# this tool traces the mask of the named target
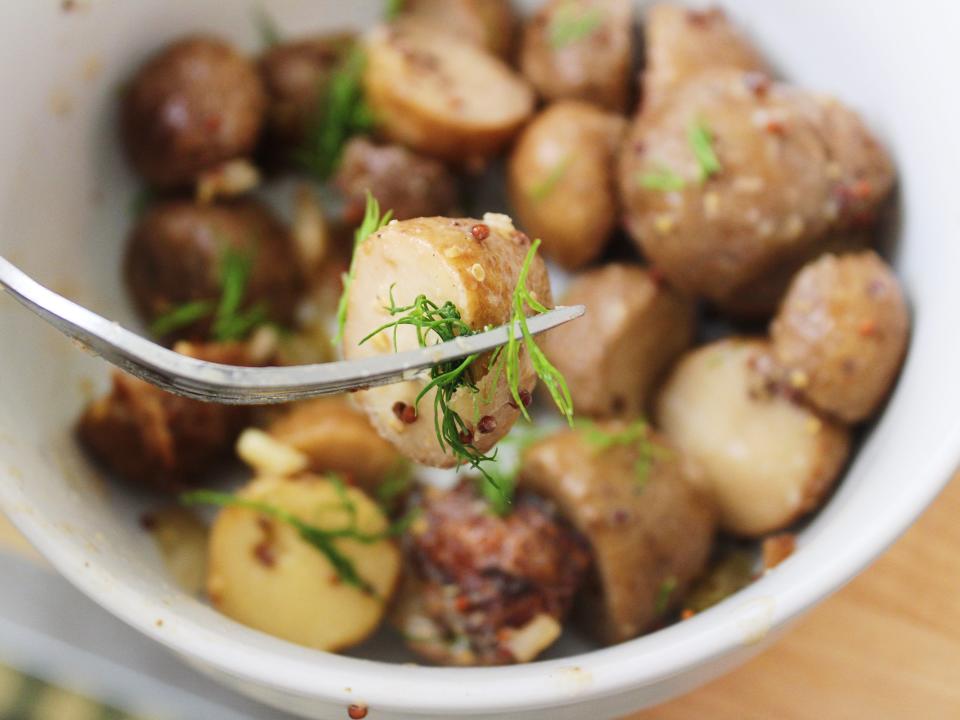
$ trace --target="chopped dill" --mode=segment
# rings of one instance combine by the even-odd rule
[[[375,491],[375,499],[384,511],[390,513],[396,506],[398,500],[413,487],[413,479],[409,463],[404,460],[399,460],[391,469],[377,487]]]
[[[389,21],[395,20],[405,9],[405,0],[386,0],[385,15],[386,19]]]
[[[626,425],[623,429],[614,431],[604,429],[589,421],[584,421],[579,424],[584,440],[598,452],[602,452],[616,446],[633,447],[637,450],[638,454],[634,467],[638,489],[643,489],[648,481],[650,472],[656,460],[663,458],[669,454],[669,450],[653,441],[650,436],[650,426],[644,420],[638,420]]]
[[[151,333],[158,337],[163,337],[175,331],[191,325],[209,316],[215,310],[215,305],[212,301],[202,300],[198,300],[184,303],[154,320],[150,327]]]
[[[584,8],[575,0],[568,0],[558,8],[552,18],[549,27],[549,37],[550,43],[554,49],[560,49],[589,37],[600,27],[603,21],[603,14],[599,8]]]
[[[537,202],[542,201],[551,195],[563,178],[573,159],[571,155],[567,155],[558,162],[556,164],[544,178],[530,189],[529,194],[532,199]]]
[[[639,176],[639,183],[645,189],[663,192],[671,192],[683,190],[685,186],[684,178],[663,165],[654,170],[643,174]]]
[[[338,303],[336,318],[337,322],[337,331],[332,341],[335,346],[342,342],[347,318],[349,294],[356,272],[356,259],[359,248],[370,236],[384,227],[392,218],[393,212],[389,210],[381,216],[380,204],[367,189],[365,211],[363,221],[355,232],[353,253],[348,271],[342,277],[343,290]]]
[[[348,52],[326,83],[307,131],[303,145],[294,156],[303,169],[319,181],[324,182],[335,172],[339,164],[346,141],[353,135],[371,130],[374,124],[372,113],[363,95],[362,78],[366,60],[363,50],[358,46]]]
[[[677,587],[677,578],[671,575],[664,580],[659,587],[655,602],[655,613],[660,616],[666,611],[669,606],[670,600]]]
[[[713,136],[710,129],[703,120],[696,120],[688,127],[688,141],[695,156],[699,167],[699,178],[702,183],[721,171],[722,167],[713,146]]]
[[[275,20],[267,11],[263,5],[257,5],[253,11],[253,22],[260,37],[263,48],[267,49],[277,45],[283,41],[283,37]]]

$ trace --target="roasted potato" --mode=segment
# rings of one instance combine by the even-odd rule
[[[629,0],[548,0],[524,27],[520,58],[521,70],[545,100],[576,99],[586,101],[614,112],[625,112],[630,99],[630,84],[634,33],[633,18],[633,3]]]
[[[516,19],[511,0],[405,0],[398,19],[404,23],[412,23],[432,31],[456,36],[458,40],[474,45],[508,60],[512,49],[516,28]]]
[[[267,50],[259,60],[259,70],[267,95],[266,130],[265,142],[267,151],[290,161],[292,153],[303,147],[312,123],[317,122],[322,100],[334,72],[356,45],[354,34],[343,32],[309,37],[304,39],[276,44]]]
[[[424,218],[390,223],[359,246],[355,261],[355,276],[350,290],[343,351],[348,360],[394,352],[392,331],[383,331],[361,346],[360,341],[379,327],[394,319],[386,309],[392,298],[398,307],[410,305],[421,293],[439,306],[450,300],[459,310],[462,320],[474,329],[504,324],[511,319],[511,303],[521,267],[530,248],[530,239],[515,229],[509,216],[488,214],[482,219]],[[412,409],[426,381],[420,379],[371,389],[354,394],[378,431],[406,456],[418,462],[447,468],[456,464],[458,458],[440,447],[434,424],[434,389],[423,397],[417,414]],[[473,375],[479,394],[460,388],[449,404],[472,428],[471,444],[480,452],[488,451],[507,433],[520,414],[506,382],[495,380],[480,360]],[[531,267],[526,287],[547,306],[553,303],[544,262],[537,256]],[[532,393],[537,378],[527,355],[520,356],[519,389]],[[396,349],[403,351],[419,347],[415,328],[407,324],[398,328]]]
[[[769,69],[756,51],[734,27],[720,8],[699,11],[664,3],[652,6],[647,13],[645,27],[646,66],[643,77],[644,99],[644,112],[668,96],[671,92],[705,71],[721,68],[728,68],[756,72],[755,81],[762,84],[768,82]]]
[[[499,59],[455,37],[405,25],[375,29],[368,38],[364,86],[366,97],[383,136],[422,153],[469,166],[490,159],[506,146],[530,116],[534,107],[534,94],[528,84]]]
[[[413,506],[419,510],[417,520],[404,540],[411,577],[397,604],[394,621],[405,634],[410,648],[433,661],[452,665],[493,665],[529,661],[557,639],[576,592],[590,564],[589,550],[583,538],[558,516],[549,504],[528,493],[517,495],[505,516],[495,514],[476,492],[474,480],[467,479],[451,490],[425,488]]]
[[[167,189],[191,185],[200,173],[233,159],[252,154],[263,123],[266,102],[264,88],[253,64],[224,41],[211,37],[195,37],[179,41],[165,48],[148,60],[124,89],[121,110],[121,128],[124,145],[131,163],[147,182],[159,188]]]
[[[872,251],[837,256],[826,255],[805,267],[795,278],[771,327],[773,352],[789,383],[816,408],[844,422],[857,423],[874,414],[893,386],[906,350],[909,331],[908,310],[898,280],[884,261]]]
[[[680,454],[642,424],[610,423],[562,431],[536,443],[523,452],[519,486],[554,502],[562,514],[587,538],[593,553],[597,583],[583,598],[587,628],[607,643],[621,642],[642,634],[678,606],[692,581],[703,571],[710,556],[716,525],[716,512],[709,497],[690,481],[695,470]]]
[[[365,589],[348,582],[325,552],[307,541],[288,523],[243,507],[231,506],[221,511],[211,529],[207,591],[215,608],[241,623],[292,642],[321,650],[338,651],[361,642],[375,630],[395,589],[400,573],[400,552],[393,542],[386,539],[369,542],[347,537],[328,540],[335,552],[353,568]],[[379,535],[388,529],[388,522],[375,503],[355,487],[338,488],[332,481],[316,476],[302,476],[294,479],[262,477],[251,482],[240,495],[286,512],[313,527],[327,532],[350,528],[367,535]]]
[[[347,142],[335,179],[335,184],[345,197],[347,204],[345,215],[358,221],[362,218],[368,190],[377,200],[382,208],[392,210],[394,218],[401,220],[424,217],[449,215],[458,203],[457,181],[442,163],[434,159],[421,156],[401,146],[376,144],[366,137],[356,137]]]
[[[575,101],[560,101],[541,114],[524,130],[510,156],[508,176],[510,199],[520,224],[532,236],[542,239],[544,251],[567,269],[575,269],[597,258],[602,252],[610,235],[618,223],[619,215],[616,182],[616,154],[625,130],[625,122],[621,117],[601,111],[586,103]]]
[[[670,440],[703,469],[706,487],[711,491],[719,507],[721,527],[732,534],[755,538],[784,528],[808,512],[816,509],[834,484],[844,466],[851,446],[848,428],[819,416],[794,400],[770,375],[771,349],[765,340],[728,339],[715,342],[686,355],[678,364],[660,395],[657,415],[661,427]]]
[[[757,84],[755,74],[726,69],[698,74],[653,109],[640,114],[628,136],[620,161],[620,190],[629,231],[648,259],[682,290],[704,296],[731,313],[761,316],[772,314],[793,272],[817,255],[838,236],[872,225],[879,205],[888,197],[894,179],[891,160],[852,111],[827,98],[779,84]],[[771,288],[771,278],[778,278],[781,284]]]
[[[584,304],[589,309],[585,317],[550,331],[543,336],[541,346],[550,360],[566,378],[577,415],[597,418],[636,418],[645,415],[653,386],[681,352],[689,348],[695,333],[696,310],[692,302],[638,266],[615,263],[585,273],[574,279],[564,298],[563,304]]]
[[[293,241],[288,230],[265,205],[248,199],[215,205],[196,205],[189,201],[173,200],[154,205],[144,214],[131,231],[125,261],[125,272],[128,289],[143,319],[150,324],[187,303],[204,300],[216,305],[223,293],[224,269],[230,256],[239,261],[233,264],[249,266],[243,291],[242,310],[262,304],[269,319],[288,326],[293,320],[294,311],[304,288]],[[212,312],[194,322],[163,334],[165,340],[180,338],[204,339],[210,336]]]

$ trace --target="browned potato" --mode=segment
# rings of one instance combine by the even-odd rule
[[[144,320],[151,323],[184,304],[196,301],[218,302],[222,294],[222,269],[230,251],[250,264],[242,306],[249,309],[262,302],[270,319],[283,324],[291,324],[296,305],[304,289],[294,245],[288,230],[267,207],[255,201],[245,200],[216,205],[196,205],[188,201],[173,200],[155,205],[146,212],[132,230],[125,260],[125,272],[128,288]],[[209,314],[196,322],[166,335],[166,339],[181,337],[205,339],[212,329]]]
[[[344,195],[348,204],[345,214],[351,218],[363,218],[367,190],[378,200],[382,208],[392,210],[394,219],[402,220],[420,217],[447,216],[453,211],[458,201],[457,182],[441,161],[421,156],[399,145],[379,145],[364,137],[356,137],[347,143],[335,180],[336,185]]]
[[[588,309],[585,317],[550,331],[543,336],[541,346],[551,361],[566,378],[577,414],[597,418],[621,417],[635,418],[645,414],[654,385],[677,356],[691,344],[695,331],[695,307],[691,301],[651,276],[650,272],[637,266],[615,263],[585,273],[574,280],[564,298],[564,304],[584,304]]]
[[[417,23],[430,30],[457,36],[457,40],[477,46],[504,58],[508,58],[512,49],[516,26],[516,19],[511,0],[405,0],[400,17],[404,23]]]
[[[394,592],[400,573],[400,554],[395,544],[386,538],[370,542],[348,537],[329,540],[337,553],[351,565],[369,592],[345,581],[327,555],[305,540],[288,524],[245,508],[234,506],[221,510],[211,530],[207,587],[210,599],[215,608],[241,623],[297,644],[333,652],[360,643],[376,629]],[[338,488],[332,481],[316,476],[302,476],[295,479],[265,477],[254,480],[240,493],[244,498],[261,502],[289,513],[318,529],[332,531],[351,527],[370,536],[386,531],[389,523],[375,503],[355,487]]]
[[[464,322],[474,329],[504,324],[510,320],[513,292],[524,260],[530,248],[529,238],[515,229],[508,216],[488,214],[482,219],[426,218],[393,222],[367,239],[358,249],[355,262],[356,274],[350,291],[344,345],[344,357],[354,359],[393,352],[392,331],[383,331],[363,345],[358,344],[366,335],[393,319],[387,311],[391,289],[397,306],[408,306],[421,294],[439,305],[449,301],[457,307]],[[359,392],[354,396],[367,413],[376,429],[406,456],[423,464],[452,467],[458,458],[440,448],[434,425],[434,390],[421,400],[419,416],[410,411],[426,381],[420,379]],[[496,382],[481,361],[473,374],[480,394],[461,388],[449,404],[473,429],[473,444],[479,452],[487,452],[507,432],[520,415],[505,381]],[[542,259],[536,257],[526,285],[546,306],[552,303],[548,277]],[[519,388],[532,393],[537,378],[525,353],[521,356]],[[415,329],[409,325],[398,328],[397,347],[401,352],[418,347]]]
[[[587,594],[584,617],[588,628],[607,643],[622,642],[645,632],[679,604],[692,581],[703,571],[710,556],[716,527],[715,509],[706,494],[697,489],[690,479],[695,471],[680,454],[642,426],[615,422],[560,432],[531,446],[523,455],[519,485],[555,502],[563,515],[585,536],[591,545],[599,586]]]
[[[731,24],[723,11],[719,8],[697,11],[670,4],[657,4],[648,9],[645,26],[646,48],[646,65],[643,81],[645,110],[663,99],[668,98],[671,92],[704,71],[719,68],[729,68],[768,74],[768,67],[755,50]],[[767,81],[762,74],[755,79],[762,83]]]
[[[524,29],[520,60],[522,71],[546,100],[577,99],[590,102],[615,112],[624,112],[629,102],[633,37],[633,3],[629,0],[550,0],[530,19]]]
[[[834,100],[779,84],[757,83],[755,75],[736,70],[720,70],[699,75],[635,121],[620,159],[620,187],[629,231],[650,261],[682,290],[702,295],[732,313],[756,315],[771,314],[792,273],[838,237],[873,224],[878,206],[890,194],[894,172],[889,158],[855,114]],[[771,278],[780,279],[774,288]]]
[[[266,51],[259,61],[259,69],[267,95],[267,143],[271,151],[287,154],[302,147],[311,124],[316,120],[321,100],[325,93],[332,74],[356,44],[356,37],[350,33],[333,33],[277,44]]]
[[[453,36],[402,25],[377,29],[369,36],[364,84],[367,99],[382,133],[388,138],[425,154],[470,165],[494,156],[511,140],[533,111],[534,95],[528,84],[499,59]]]
[[[720,509],[722,528],[736,535],[756,537],[785,528],[806,513],[817,508],[838,477],[848,457],[850,442],[847,428],[825,419],[792,400],[766,372],[772,363],[769,344],[762,340],[726,339],[703,347],[681,359],[659,398],[658,418],[665,435],[703,469],[706,486],[711,490]]]
[[[122,136],[128,156],[137,171],[151,184],[161,188],[173,188],[191,184],[199,173],[232,159],[249,154],[254,150],[262,124],[266,101],[263,86],[253,64],[226,43],[214,37],[195,37],[176,42],[156,54],[138,71],[124,91],[121,115]]]
[[[597,258],[602,252],[619,219],[615,166],[615,156],[625,130],[625,120],[579,101],[560,101],[541,114],[524,130],[511,155],[509,166],[509,184],[510,198],[520,223],[532,236],[542,239],[544,251],[566,268],[575,269]]]
[[[795,278],[771,327],[774,355],[791,385],[818,409],[846,422],[860,422],[874,414],[893,386],[905,353],[909,334],[909,318],[906,303],[897,278],[883,260],[873,251],[837,256],[827,254],[804,268]]]

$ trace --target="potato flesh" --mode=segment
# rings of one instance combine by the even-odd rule
[[[436,31],[455,35],[460,39],[504,58],[508,55],[513,43],[515,20],[511,0],[407,0],[403,4],[400,17],[403,22],[419,23]]]
[[[214,607],[239,622],[272,635],[316,649],[335,651],[360,643],[376,628],[394,591],[400,572],[400,553],[388,539],[367,544],[350,539],[335,539],[336,548],[353,563],[357,573],[376,591],[376,597],[342,581],[325,555],[302,539],[292,527],[244,508],[230,507],[221,511],[212,527],[209,550],[208,592]],[[349,526],[349,515],[333,482],[310,476],[296,479],[259,478],[243,489],[242,495],[291,512],[300,519],[322,529],[335,530]],[[388,523],[376,505],[359,490],[347,487],[347,496],[356,508],[356,527],[363,533],[382,533]]]
[[[763,389],[764,380],[754,368],[757,361],[770,353],[770,347],[763,341],[732,339],[720,341],[695,351],[681,360],[662,392],[657,410],[660,426],[669,439],[703,468],[705,483],[719,504],[722,528],[734,534],[753,537],[784,528],[804,514],[816,508],[839,475],[849,452],[849,434],[845,427],[831,423],[779,393]]]
[[[392,286],[394,301],[400,306],[410,305],[420,293],[440,305],[449,300],[457,306],[464,321],[474,330],[501,325],[510,320],[512,298],[519,272],[530,246],[528,237],[516,231],[508,217],[488,214],[483,220],[471,219],[426,218],[396,222],[370,237],[357,251],[355,278],[350,293],[343,354],[349,360],[394,352],[393,331],[385,331],[360,346],[360,341],[373,330],[393,320],[387,310]],[[404,455],[420,463],[441,467],[453,467],[459,459],[440,446],[434,425],[434,390],[421,399],[417,421],[406,425],[392,410],[397,402],[412,406],[427,380],[417,380],[361,391],[354,396],[377,430]],[[477,451],[485,452],[504,436],[519,416],[506,383],[501,376],[494,393],[492,378],[484,372],[482,359],[477,361],[479,394],[460,388],[449,404],[473,429],[483,416],[492,416],[495,429],[487,434],[474,432]],[[526,286],[543,304],[552,305],[549,283],[543,261],[535,258]],[[519,388],[532,392],[537,378],[525,353],[521,353]],[[396,337],[396,350],[403,351],[419,347],[414,327],[399,327]],[[489,236],[479,242],[470,231],[478,224],[489,228]],[[432,333],[427,342],[436,342]]]

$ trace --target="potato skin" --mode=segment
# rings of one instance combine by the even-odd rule
[[[668,439],[702,468],[704,484],[719,506],[721,528],[735,535],[754,538],[782,529],[819,506],[839,476],[849,455],[850,439],[848,428],[819,416],[790,397],[770,371],[774,367],[769,344],[761,340],[734,338],[718,341],[691,352],[679,362],[659,395],[657,419]]]
[[[678,605],[694,579],[703,571],[710,556],[716,529],[716,511],[707,494],[696,488],[696,468],[660,436],[650,433],[642,446],[656,448],[647,473],[640,477],[636,465],[642,451],[640,441],[601,447],[590,440],[590,432],[621,434],[631,426],[622,422],[609,422],[587,429],[564,430],[532,445],[523,454],[519,486],[555,502],[563,515],[586,537],[592,549],[599,586],[585,597],[584,625],[609,645],[641,635]],[[665,583],[672,588],[663,599]]]
[[[522,133],[510,156],[508,175],[510,199],[520,224],[532,236],[542,239],[544,251],[567,269],[576,269],[597,258],[602,252],[610,235],[618,223],[619,209],[616,185],[615,157],[627,125],[622,118],[579,101],[559,101],[534,119]]]
[[[509,59],[516,35],[516,19],[511,0],[405,0],[399,19],[403,22],[421,24],[434,31],[455,35],[459,40],[474,45],[505,59]]]
[[[369,333],[392,319],[386,310],[392,285],[397,306],[409,305],[420,293],[439,304],[450,301],[458,308],[464,321],[474,330],[509,322],[514,289],[524,260],[530,248],[530,238],[515,229],[508,216],[488,214],[481,219],[424,218],[393,222],[367,239],[358,249],[355,278],[350,293],[343,349],[346,360],[393,352],[392,333],[384,331],[363,345],[358,344]],[[453,467],[458,458],[440,448],[433,422],[434,391],[422,398],[418,420],[405,425],[392,410],[397,402],[412,406],[425,381],[420,379],[359,392],[354,396],[380,434],[393,443],[402,454],[418,462],[439,467]],[[475,395],[461,388],[450,404],[472,428],[475,418],[491,417],[494,428],[490,433],[473,433],[476,450],[486,453],[507,433],[520,414],[502,377],[491,396],[493,380],[482,358],[475,367],[481,402],[475,407]],[[532,263],[526,287],[548,307],[553,304],[545,265],[538,255]],[[538,379],[525,353],[520,360],[519,388],[532,392]],[[418,347],[415,330],[407,325],[399,330],[397,348],[402,351]],[[483,240],[477,240],[471,229],[480,224],[490,232]]]
[[[753,74],[724,69],[698,75],[649,112],[642,112],[632,127],[620,159],[620,188],[629,232],[651,262],[682,290],[701,295],[733,314],[771,315],[792,274],[840,236],[872,226],[879,205],[890,193],[894,176],[890,159],[853,112],[831,99],[779,84],[757,86]],[[722,169],[704,182],[688,135],[696,125],[706,126]],[[650,188],[648,177],[667,169],[683,180],[683,189]],[[771,278],[780,280],[771,288]]]
[[[254,148],[262,125],[266,103],[264,89],[253,65],[228,44],[218,38],[198,36],[176,42],[157,53],[140,68],[124,91],[121,109],[121,128],[124,145],[132,165],[151,185],[165,189],[187,186],[203,171],[235,158],[250,154]]]
[[[628,0],[548,0],[527,23],[523,31],[520,61],[522,71],[545,100],[575,99],[584,100],[614,112],[625,112],[630,98],[630,78],[633,42],[633,3]],[[575,19],[596,16],[600,23],[583,37],[574,39],[558,47],[553,40],[554,28],[568,22],[571,15]]]
[[[244,298],[244,308],[251,307],[260,302],[265,303],[271,319],[285,325],[290,324],[304,285],[290,232],[265,205],[251,199],[215,205],[197,205],[189,201],[171,200],[152,206],[132,229],[128,242],[124,269],[128,290],[144,320],[149,324],[184,303],[200,300],[218,301],[222,293],[220,279],[222,261],[227,248],[249,256],[252,264]],[[163,339],[168,341],[176,338],[207,339],[212,325],[207,318],[181,329]]]
[[[896,379],[906,351],[909,332],[908,309],[898,280],[886,263],[873,251],[842,255],[826,255],[805,267],[795,278],[771,327],[774,354],[786,377],[803,397],[818,409],[848,423],[860,422],[873,415],[887,396]]]
[[[612,263],[587,272],[574,279],[563,300],[563,305],[584,304],[588,309],[585,317],[552,330],[544,335],[540,345],[550,360],[566,378],[577,415],[599,419],[614,418],[637,418],[645,415],[654,385],[677,357],[692,344],[696,326],[696,310],[692,301],[653,276],[647,269],[624,263]]]
[[[488,160],[507,145],[533,112],[535,95],[528,84],[501,60],[453,37],[406,25],[375,29],[367,38],[367,62],[363,80],[366,97],[383,136],[427,155],[469,166]]]
[[[207,588],[211,602],[218,610],[241,623],[283,639],[320,650],[337,651],[361,642],[376,629],[399,579],[401,562],[398,547],[389,539],[368,543],[348,538],[333,539],[336,549],[352,562],[359,576],[376,590],[376,597],[342,581],[326,556],[299,536],[290,525],[235,505],[219,512],[210,534]],[[349,527],[350,515],[334,483],[318,476],[301,476],[296,479],[276,478],[257,478],[241,491],[241,496],[285,510],[313,526],[330,531]],[[376,534],[384,532],[389,524],[375,503],[354,487],[346,487],[347,499],[356,510],[356,527],[361,533]]]

